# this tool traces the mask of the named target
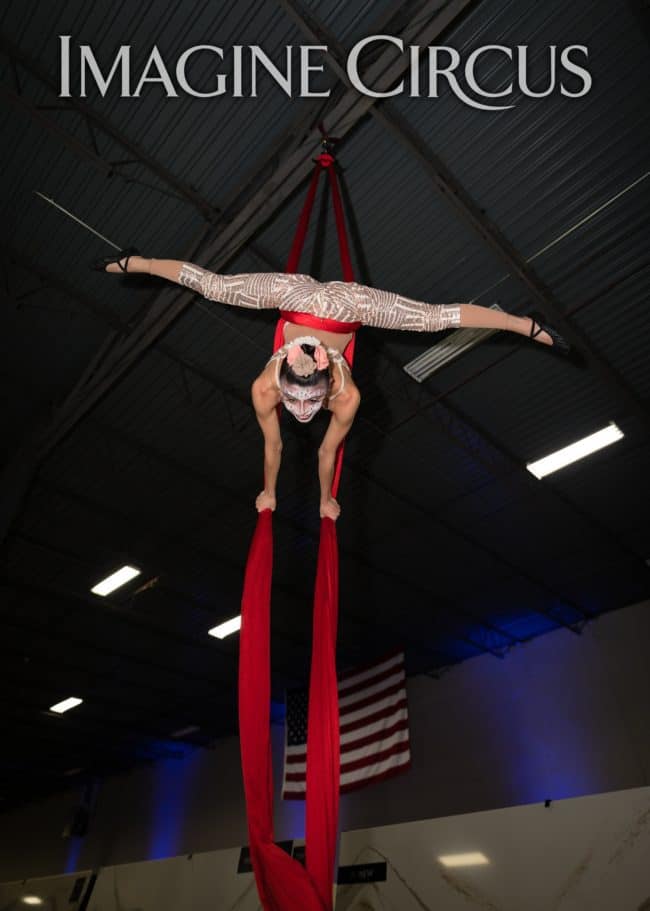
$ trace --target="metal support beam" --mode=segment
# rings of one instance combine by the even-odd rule
[[[566,313],[554,294],[502,233],[485,215],[438,158],[395,110],[376,111],[377,117],[386,127],[422,164],[434,185],[456,209],[461,217],[493,250],[551,323],[559,327],[566,338],[583,356],[595,379],[599,381],[619,404],[621,408],[638,417],[646,428],[650,428],[650,409],[618,371],[597,351],[589,338]]]
[[[238,213],[220,232],[218,239],[205,252],[206,263],[217,271],[231,260],[254,233],[265,224],[281,205],[312,171],[314,150],[320,140],[320,135],[314,128],[294,152],[280,161],[272,174],[246,204],[239,209]],[[427,0],[413,14],[413,18],[398,36],[405,44],[426,45],[435,40],[438,35],[458,18],[476,0],[453,0],[440,10],[439,0]],[[377,99],[350,88],[327,114],[327,130],[331,134],[343,139],[377,103]],[[391,46],[363,73],[364,84],[379,92],[386,91],[402,76],[409,66],[409,54],[395,55],[395,48]]]
[[[470,227],[505,265],[511,275],[533,299],[549,321],[560,327],[567,340],[583,354],[587,365],[595,376],[620,403],[622,407],[639,418],[646,427],[650,427],[650,407],[595,348],[584,332],[567,315],[553,293],[494,223],[489,218],[443,162],[411,126],[392,104],[386,101],[380,106],[374,105],[370,112],[384,130],[391,134],[423,167],[435,188],[452,207],[463,222]],[[344,53],[336,38],[312,15],[302,8],[297,0],[279,0],[281,5],[306,36],[328,46],[329,50],[326,61],[344,85],[348,85]]]
[[[103,115],[94,110],[88,103],[75,98],[57,99],[63,109],[76,111],[91,125],[129,152],[132,158],[138,161],[197,209],[207,221],[214,221],[219,214],[192,186],[178,178],[135,143],[130,140]],[[90,161],[96,166],[114,173],[117,169],[94,151],[85,146],[52,119],[46,117],[19,94],[20,88],[9,97],[7,86],[2,87],[2,96],[13,105],[20,105],[33,117],[41,120],[42,125],[55,133],[70,148]],[[0,49],[13,63],[21,66],[46,87],[58,98],[59,86],[42,65],[19,47],[6,35],[0,33]]]

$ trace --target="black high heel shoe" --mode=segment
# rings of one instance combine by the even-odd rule
[[[126,274],[128,270],[128,261],[131,256],[140,255],[140,251],[133,247],[128,247],[118,253],[108,256],[106,256],[94,261],[91,266],[93,270],[105,272],[107,265],[117,263],[120,269]],[[120,261],[125,259],[124,266]]]
[[[567,355],[571,349],[569,343],[554,329],[547,324],[537,319],[535,315],[530,315],[531,323],[531,329],[529,337],[533,339],[542,332],[546,332],[553,340],[552,348],[562,355]],[[538,329],[534,332],[536,325]]]

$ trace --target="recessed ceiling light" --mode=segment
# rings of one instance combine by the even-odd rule
[[[101,596],[105,596],[128,582],[140,574],[140,569],[126,565],[95,585],[91,590],[91,592]]]
[[[526,467],[536,478],[541,478],[587,456],[596,451],[621,439],[624,435],[615,423],[611,422],[608,426],[561,449],[532,463],[528,463]]]
[[[42,905],[43,903],[43,899],[37,896],[33,895],[27,895],[23,896],[21,900],[24,904],[33,906]]]
[[[438,856],[438,861],[446,867],[459,867],[481,865],[488,864],[489,862],[486,856],[481,852],[469,852],[449,855],[442,855]]]
[[[171,737],[176,738],[182,737],[198,732],[200,729],[200,727],[196,725],[190,725],[176,731],[171,734]]]
[[[459,328],[437,342],[431,347],[403,367],[404,371],[419,383],[423,382],[430,376],[465,353],[478,345],[492,335],[501,331],[493,329]],[[488,309],[503,312],[501,307],[495,301]]]
[[[208,631],[209,635],[222,639],[240,629],[241,625],[241,614],[231,619],[222,623]]]
[[[76,697],[70,697],[50,707],[49,711],[59,714],[61,714],[81,704],[83,700]]]

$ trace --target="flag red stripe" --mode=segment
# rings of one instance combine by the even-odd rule
[[[407,770],[411,767],[411,758],[406,763],[392,767],[384,771],[360,780],[348,783],[340,786],[340,793],[345,793],[361,787],[367,784],[380,781]],[[300,795],[287,795],[287,797],[294,796],[298,797]]]
[[[398,673],[404,673],[404,667],[403,662],[392,666],[372,677],[369,677],[347,688],[343,689],[339,686],[338,693],[340,699],[354,694],[367,688],[375,685],[383,680],[391,677]]]
[[[352,751],[368,744],[386,739],[394,733],[400,730],[408,730],[408,719],[400,719],[391,726],[351,742],[341,745],[341,754]]]
[[[339,793],[343,793],[392,776],[409,768],[411,764],[408,717],[398,717],[408,712],[403,648],[396,648],[374,661],[338,676],[337,690],[339,707],[339,767],[340,771]],[[305,799],[306,789],[307,744],[303,742],[292,746],[288,744],[289,726],[285,731],[285,757],[282,799]],[[343,737],[354,738],[346,743],[340,742]],[[387,741],[398,738],[399,742],[388,745]],[[297,718],[298,726],[304,725],[304,719]],[[352,703],[342,707],[341,701]],[[371,727],[380,728],[372,732]],[[344,784],[342,778],[349,779]],[[302,764],[303,770],[297,771]]]
[[[411,768],[412,762],[410,758],[407,762],[390,768],[374,775],[352,782],[340,786],[340,793],[346,793],[362,787],[368,784],[377,782],[386,779]],[[287,800],[304,800],[304,791],[282,791],[282,799]]]
[[[359,729],[373,722],[389,716],[399,709],[407,706],[407,702],[406,695],[400,699],[398,699],[395,703],[385,707],[375,712],[361,717],[345,724],[341,723],[340,728],[340,734],[342,734]]]
[[[368,756],[346,763],[341,762],[340,769],[340,774],[343,775],[344,773],[357,770],[369,765],[374,765],[379,762],[396,754],[406,752],[410,750],[410,742],[407,740],[395,744],[387,749],[382,751],[373,753]]]
[[[394,733],[400,730],[408,730],[408,719],[401,719],[392,725],[376,732],[350,742],[349,744],[341,744],[341,755],[359,748],[374,742],[380,742],[386,739]],[[287,755],[286,760],[287,765],[302,763],[306,762],[306,749],[304,752]]]
[[[409,740],[396,744],[385,750],[370,754],[370,755],[351,762],[345,763],[341,762],[340,769],[341,776],[346,772],[355,771],[369,765],[373,765],[391,756],[401,753],[409,751],[410,747]],[[287,772],[284,779],[288,782],[297,782],[305,780],[305,772]]]
[[[364,707],[372,704],[388,696],[396,693],[405,688],[404,680],[400,680],[392,686],[383,690],[379,693],[373,694],[346,707],[339,712],[342,719],[345,715],[355,712]]]
[[[406,696],[395,704],[384,709],[376,713],[367,716],[347,725],[340,727],[340,734],[342,734],[362,728],[369,724],[391,715],[400,709],[407,706]],[[287,763],[293,762],[306,761],[306,744],[305,751],[299,754],[298,753],[288,754],[286,758]],[[376,735],[383,738],[383,730]]]

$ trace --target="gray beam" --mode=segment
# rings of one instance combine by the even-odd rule
[[[435,187],[456,209],[464,221],[484,240],[501,259],[510,273],[534,300],[541,311],[551,323],[558,327],[566,338],[583,356],[585,362],[595,377],[619,403],[621,407],[638,417],[646,427],[650,429],[650,409],[618,371],[597,351],[589,338],[566,313],[555,295],[496,226],[490,221],[437,157],[398,113],[392,110],[376,112],[378,120],[422,163]]]
[[[14,78],[14,91],[6,84],[0,84],[0,96],[9,104],[21,110],[53,134],[73,152],[89,162],[106,174],[119,176],[130,182],[140,182],[118,170],[122,165],[136,162],[143,166],[173,191],[169,195],[188,201],[208,222],[215,222],[238,198],[242,189],[247,189],[278,159],[294,151],[307,135],[313,133],[314,124],[320,120],[330,100],[321,98],[301,106],[301,111],[291,122],[285,131],[265,148],[260,159],[233,192],[228,203],[222,207],[216,206],[188,183],[182,180],[111,123],[109,119],[81,99],[58,97],[59,86],[39,61],[25,52],[6,35],[0,33],[0,50],[9,58]],[[50,91],[56,100],[56,104],[35,106],[24,97],[23,87],[17,77],[17,64]],[[53,118],[45,116],[45,110],[76,114],[86,122],[92,143],[92,148],[86,145]],[[130,155],[126,162],[107,161],[100,155],[95,138],[95,130],[107,136]],[[405,10],[403,0],[394,0],[392,6],[387,8],[370,30],[371,34],[383,33],[396,12]],[[333,81],[327,88],[336,88],[337,82]],[[146,184],[159,191],[159,187]]]
[[[195,206],[208,221],[214,220],[218,213],[191,185],[181,180],[164,167],[143,149],[110,123],[108,119],[85,102],[76,98],[64,99],[58,98],[59,86],[42,65],[16,45],[8,36],[0,33],[0,50],[12,60],[18,63],[39,81],[51,90],[64,110],[75,110],[102,132],[129,152],[131,156],[139,161],[166,184],[170,186],[182,197]],[[14,99],[8,97],[6,87],[3,91],[5,99],[14,104],[20,103],[32,116],[43,116],[35,109],[30,111],[28,103],[14,93]],[[69,134],[52,120],[42,124],[53,130],[72,148]],[[89,158],[89,150],[79,142],[77,151]],[[93,163],[98,167],[103,166],[101,156],[95,155]]]
[[[22,96],[8,88],[4,83],[0,82],[0,98],[16,109],[27,114],[37,123],[52,133],[72,151],[77,155],[91,164],[106,176],[110,176],[115,170],[108,162],[103,159],[92,149],[81,141],[51,118],[47,117],[44,113]]]
[[[314,150],[321,136],[314,128],[306,137],[293,154],[287,156],[279,163],[264,184],[221,231],[218,239],[205,250],[205,264],[217,271],[231,261],[252,235],[265,224],[280,206],[313,170]],[[428,0],[413,14],[413,18],[398,36],[407,45],[428,45],[476,0],[453,0],[441,10],[439,0]],[[328,111],[326,124],[329,134],[344,138],[374,106],[378,99],[358,93],[355,89],[348,89],[340,100]],[[395,48],[391,46],[364,73],[364,84],[379,92],[386,90],[409,69],[409,54],[396,55]]]
[[[384,130],[391,134],[423,167],[434,187],[453,208],[464,224],[468,225],[505,265],[511,275],[535,301],[548,320],[560,328],[567,340],[581,352],[595,376],[620,403],[626,409],[639,418],[646,427],[650,427],[650,409],[621,375],[595,348],[584,332],[569,318],[555,296],[495,224],[491,221],[450,170],[396,109],[386,100],[381,106],[375,106],[369,111]],[[343,51],[340,44],[316,18],[301,7],[297,0],[279,0],[280,4],[308,38],[330,47],[326,61],[343,83],[348,84]]]

